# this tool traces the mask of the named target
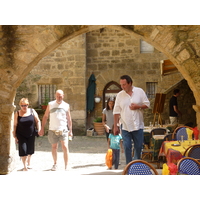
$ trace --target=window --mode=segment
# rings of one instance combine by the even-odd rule
[[[157,88],[157,82],[147,82],[146,85],[146,93],[148,98],[150,99],[155,98],[155,96]]]
[[[153,53],[154,51],[154,47],[146,42],[142,40],[140,40],[140,53]]]
[[[56,85],[38,85],[38,89],[39,105],[45,105],[50,101],[55,100]]]

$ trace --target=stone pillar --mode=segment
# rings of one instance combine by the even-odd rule
[[[15,108],[16,107],[12,104],[7,104],[3,103],[1,104],[0,105],[0,150],[0,174],[7,174],[12,171],[15,167],[16,163],[16,148],[14,139],[12,134],[13,128],[13,122],[14,116],[13,112]]]
[[[193,109],[195,110],[196,114],[196,120],[198,129],[200,130],[200,106],[198,105],[193,105]]]

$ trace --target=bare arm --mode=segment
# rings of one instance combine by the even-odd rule
[[[45,112],[44,116],[43,116],[41,130],[39,131],[39,135],[43,136],[44,134],[44,129],[47,121],[49,117],[49,105],[48,105]]]
[[[109,129],[113,128],[111,127],[109,127],[106,123],[106,115],[104,113],[102,116],[102,123],[105,128],[106,132],[109,133]]]
[[[66,115],[68,124],[69,131],[69,135],[72,136],[73,136],[72,129],[72,123],[70,111],[70,108],[69,108],[67,113],[67,117]]]
[[[37,113],[34,109],[32,109],[34,114],[34,117],[37,129],[38,129],[38,133],[41,129],[41,122]]]
[[[14,121],[13,134],[14,139],[15,137],[16,142],[18,142],[16,134],[17,121],[18,123],[17,119],[18,115],[17,112],[15,112],[14,117]]]
[[[114,135],[120,134],[119,133],[119,127],[117,126],[119,122],[119,120],[120,114],[114,114]]]
[[[131,110],[144,109],[149,108],[144,104],[142,105],[131,103],[131,105],[129,106]]]
[[[182,114],[178,109],[176,105],[173,106],[175,112],[179,115],[181,116]]]
[[[108,149],[110,149],[110,138],[108,138]]]

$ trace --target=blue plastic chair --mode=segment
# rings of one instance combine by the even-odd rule
[[[158,175],[158,173],[156,169],[151,165],[147,162],[143,160],[135,160],[127,164],[125,168],[124,169],[122,174],[125,175]]]
[[[187,157],[183,157],[185,158],[180,159],[177,165],[178,169],[178,173],[182,175],[200,175],[200,163],[196,160],[193,158]]]

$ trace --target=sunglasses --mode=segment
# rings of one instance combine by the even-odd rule
[[[19,105],[22,107],[28,107],[28,105]]]

